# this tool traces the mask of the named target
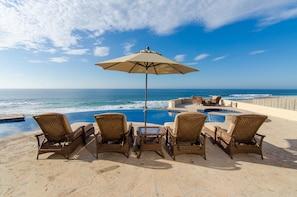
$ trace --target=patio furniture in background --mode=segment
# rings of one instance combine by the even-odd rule
[[[233,119],[230,123],[228,129],[217,126],[213,127],[209,124],[205,124],[204,131],[207,135],[211,137],[214,142],[221,146],[229,155],[232,160],[234,154],[243,153],[253,153],[261,155],[262,160],[263,158],[262,147],[262,143],[265,136],[257,133],[257,132],[261,126],[268,117],[264,115],[250,114],[244,114],[242,115],[234,115]]]
[[[192,96],[191,99],[192,99],[192,103],[194,104],[201,105],[203,101],[203,98],[200,96]]]
[[[128,124],[126,119],[126,115],[119,113],[106,113],[104,114],[94,115],[94,117],[98,125],[99,129],[99,133],[95,134],[96,148],[96,155],[97,159],[99,153],[108,152],[116,152],[123,153],[127,158],[129,157],[129,153],[132,142],[131,136],[132,130],[132,124],[130,123]]]
[[[208,106],[215,106],[219,105],[220,99],[221,101],[221,96],[212,96],[211,99],[203,99],[202,104]]]
[[[68,160],[70,155],[82,142],[86,143],[86,139],[92,134],[94,133],[94,129],[93,125],[85,122],[79,123],[75,123],[70,125],[67,118],[64,114],[54,113],[43,113],[45,114],[34,115],[33,117],[36,121],[41,129],[43,133],[35,136],[37,138],[38,148],[37,159],[39,158],[39,154],[47,153],[49,152],[53,152],[64,155]]]
[[[176,115],[174,122],[168,122],[164,124],[167,131],[166,136],[166,144],[168,148],[169,152],[174,161],[176,155],[181,154],[189,153],[201,155],[206,159],[205,148],[205,144],[206,140],[205,136],[201,131],[207,117],[206,115],[198,112],[183,112]]]

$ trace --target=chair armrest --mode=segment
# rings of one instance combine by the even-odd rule
[[[90,124],[87,124],[84,126],[83,127],[84,132],[88,132],[89,130],[93,130],[94,132],[94,126],[91,122]],[[92,132],[92,134],[93,134],[93,133]]]
[[[66,135],[66,138],[68,142],[70,142],[83,135],[84,133],[84,126],[81,126],[79,127],[71,133]]]
[[[125,136],[125,140],[127,140],[130,144],[130,139],[132,139],[132,137],[134,133],[133,134],[134,128],[133,126],[132,128],[132,123],[130,123],[128,124],[128,128],[127,133],[126,131],[124,138]]]
[[[130,133],[132,129],[132,123],[128,123],[127,128],[127,132],[125,133]]]
[[[72,132],[73,133],[74,133],[78,132],[83,131],[83,130],[85,126],[81,126],[79,127]]]
[[[256,133],[255,137],[256,137],[256,136],[260,139],[258,143],[259,143],[260,146],[262,146],[263,139],[267,136]],[[255,138],[255,139],[256,139],[257,138]]]
[[[215,136],[216,136],[217,141],[222,140],[226,143],[229,144],[231,143],[229,142],[234,142],[234,137],[228,133],[227,134],[227,130],[222,128],[218,126],[216,126]]]
[[[132,129],[133,131],[134,127],[132,127],[132,123],[129,123],[127,126],[127,130],[124,134],[124,136],[127,140],[127,137],[132,136],[133,132],[132,134]]]
[[[45,137],[44,136],[44,134],[43,133],[39,134],[35,135],[35,136],[37,139],[38,141],[41,136]]]
[[[218,133],[220,132],[224,132],[222,131],[226,132],[227,131],[219,126],[215,126],[214,136],[216,141],[218,138]]]
[[[100,142],[101,144],[102,139],[101,135],[99,133],[95,133],[94,135],[95,137],[96,144],[97,146]]]
[[[165,128],[168,134],[169,134],[173,137],[178,137],[173,133],[173,129],[171,127],[167,126]]]
[[[202,146],[206,144],[206,134],[205,134],[201,132],[200,137],[200,139],[199,140],[202,145]],[[202,143],[201,137],[203,137],[203,141]]]
[[[256,133],[256,136],[258,136],[262,138],[267,137],[264,135]]]
[[[35,135],[36,139],[37,139],[38,147],[42,146],[41,145],[41,141],[40,137],[43,136],[41,137],[45,138],[43,133]]]
[[[166,145],[170,143],[170,142],[174,142],[175,144],[176,140],[176,136],[174,136],[173,132],[171,128],[172,127],[166,126],[165,125],[166,134],[166,138],[165,136],[166,140]]]

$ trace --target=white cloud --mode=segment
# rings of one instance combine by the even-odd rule
[[[180,62],[184,61],[185,57],[185,55],[183,54],[178,54],[180,55],[176,55],[174,58],[175,61]]]
[[[94,50],[94,55],[96,56],[103,57],[109,55],[109,47],[96,47]]]
[[[194,0],[172,0],[129,1],[109,0],[110,1],[72,0],[70,4],[68,0],[53,0],[49,1],[45,0],[27,0],[25,1],[0,1],[0,50],[12,48],[39,49],[46,45],[52,45],[53,47],[66,48],[79,45],[85,39],[97,39],[107,31],[127,31],[141,29],[149,29],[158,34],[169,34],[179,27],[191,23],[203,26],[208,30],[213,30],[222,26],[247,19],[253,19],[258,20],[258,26],[262,27],[276,23],[288,19],[297,17],[297,9],[296,0],[228,0],[221,0],[217,1],[209,0],[200,1]]]
[[[204,54],[201,54],[195,57],[195,60],[199,61],[200,60],[201,60],[206,58],[210,55],[208,54],[202,53]]]
[[[82,57],[81,62],[86,62],[84,63],[88,62],[88,59],[83,58]]]
[[[66,57],[52,57],[54,58],[49,58],[51,62],[61,63],[68,62],[68,58]]]
[[[250,55],[254,55],[266,52],[266,50],[258,50],[250,52]]]
[[[41,60],[29,60],[30,63],[34,63],[38,64],[44,62]]]
[[[132,53],[131,50],[132,47],[136,45],[133,43],[125,43],[124,46],[124,54],[126,54],[127,55]]]
[[[47,52],[53,54],[57,52],[57,50],[53,48],[49,49],[48,49],[43,52]]]
[[[197,62],[189,62],[191,63],[187,63],[187,65],[192,66],[198,65],[197,64]]]
[[[37,53],[41,52],[53,54],[57,52],[57,49],[53,48],[45,48],[47,49],[42,48],[38,48],[36,49],[32,52]]]
[[[70,50],[70,49],[66,51],[65,54],[74,55],[81,55],[85,54],[90,50],[88,49],[80,49]]]
[[[296,1],[295,2],[295,7],[293,6],[288,9],[285,8],[287,7],[280,7],[278,11],[277,11],[275,15],[272,12],[274,10],[270,11],[271,13],[267,14],[267,17],[261,19],[258,25],[261,26],[266,26],[274,24],[279,22],[285,20],[292,18],[296,18],[297,14],[297,10]]]
[[[228,56],[221,56],[214,58],[213,61],[218,61],[226,58]]]

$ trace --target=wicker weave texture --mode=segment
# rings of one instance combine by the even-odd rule
[[[184,112],[186,113],[181,113],[176,116],[175,121],[174,133],[179,141],[180,142],[186,142],[199,140],[199,138],[202,128],[207,117],[207,116],[201,113],[195,112]]]
[[[42,131],[48,140],[53,141],[64,141],[65,139],[65,135],[66,135],[72,132],[71,127],[65,115],[57,113],[49,113],[47,114],[42,114],[34,116],[33,117],[36,121],[40,127]]]
[[[98,125],[100,131],[99,131],[104,141],[109,141],[120,140],[124,136],[127,131],[127,125],[126,116],[123,114],[113,113],[109,113],[111,114],[105,114],[95,115],[95,118]]]
[[[131,129],[132,129],[131,125],[127,126],[127,122],[126,117],[124,114],[118,113],[105,113],[107,114],[102,114],[94,115],[94,117],[98,125],[99,131],[99,133],[95,135],[96,145],[97,159],[98,157],[98,153],[109,152],[118,152],[123,153],[128,159],[129,155],[129,152],[131,143],[130,141]]]
[[[260,127],[267,118],[267,116],[261,115],[256,115],[252,114],[250,115],[240,115],[236,117],[235,122],[234,121],[235,126],[232,133],[230,133],[234,138],[235,141],[239,143],[248,143],[252,141],[256,133]]]

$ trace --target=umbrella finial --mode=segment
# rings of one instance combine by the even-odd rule
[[[149,46],[147,46],[145,50],[142,50],[136,53],[152,53],[157,54],[162,56],[163,55],[155,51],[151,51]]]

